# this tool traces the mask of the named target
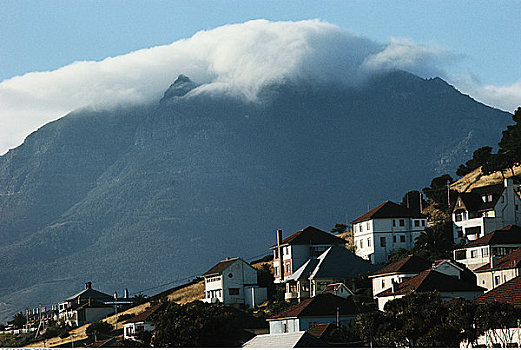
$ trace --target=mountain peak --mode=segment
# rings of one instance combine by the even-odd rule
[[[163,97],[160,101],[160,103],[164,103],[168,101],[175,97],[181,97],[185,95],[190,91],[199,86],[190,79],[190,78],[183,74],[180,74],[174,82],[169,87],[165,92]]]

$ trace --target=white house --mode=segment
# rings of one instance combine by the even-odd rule
[[[459,262],[474,270],[482,266],[491,262],[491,257],[498,259],[510,253],[521,246],[521,227],[514,225],[511,225],[495,230],[475,240],[469,242],[462,248],[454,250],[453,253],[454,259]]]
[[[267,300],[267,289],[263,287],[262,288],[257,285],[257,270],[240,258],[228,258],[218,263],[203,275],[205,282],[205,297],[201,301],[208,302],[221,302],[225,304],[234,306],[245,305],[252,307],[260,304]]]
[[[514,178],[506,178],[503,184],[492,185],[475,188],[468,192],[460,193],[453,208],[452,217],[454,225],[454,238],[455,242],[459,242],[460,240],[473,241],[493,231],[512,224],[517,225],[521,225],[521,208],[520,185],[514,182]]]
[[[399,248],[412,249],[416,238],[425,230],[426,224],[426,216],[414,210],[405,207],[390,201],[387,201],[352,221],[354,240],[357,255],[372,262],[374,264],[379,264],[385,262],[395,249]]]
[[[335,246],[344,247],[348,242],[336,236],[313,227],[309,226],[291,235],[283,240],[281,230],[277,230],[277,243],[271,247],[274,256],[273,263],[275,283],[282,283],[299,268],[311,258],[317,257],[330,247]]]
[[[146,331],[153,331],[155,328],[151,320],[152,316],[163,308],[165,304],[159,303],[149,307],[143,312],[125,321],[123,326],[124,330],[123,334],[125,339],[136,341],[140,341],[137,337],[139,334],[139,332]]]
[[[357,256],[344,247],[333,246],[328,248],[318,257],[309,259],[298,269],[293,274],[286,278],[286,288],[285,299],[292,299],[296,298],[300,300],[318,295],[330,284],[335,283],[345,282],[360,274],[366,274],[376,269],[369,262]]]
[[[463,298],[471,300],[483,294],[485,289],[477,286],[475,276],[469,271],[451,262],[444,261],[423,272],[400,283],[393,282],[388,289],[376,295],[379,310],[384,310],[385,305],[388,301],[402,297],[413,292],[423,292],[438,291],[443,301],[447,301],[457,297]]]
[[[303,331],[307,330],[318,324],[337,322],[345,326],[349,325],[350,321],[356,317],[358,310],[354,302],[352,297],[345,298],[329,293],[325,293],[302,301],[297,304],[291,306],[279,314],[268,319],[271,334],[289,333]]]
[[[431,267],[431,263],[427,260],[418,256],[410,254],[396,262],[390,264],[379,270],[368,277],[371,279],[372,283],[373,296],[375,296],[381,292],[390,288],[393,283],[398,284],[403,282],[417,275],[421,272]]]
[[[521,276],[521,248],[519,248],[504,256],[505,257],[491,259],[490,263],[484,265],[473,271],[477,277],[478,284],[482,287],[486,288],[489,291],[516,277]]]

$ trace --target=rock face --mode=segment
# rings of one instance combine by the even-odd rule
[[[336,223],[358,216],[387,199],[399,199],[406,191],[425,187],[433,177],[452,170],[471,157],[473,150],[484,145],[495,145],[511,119],[509,114],[485,106],[460,93],[440,79],[425,80],[404,72],[395,72],[377,77],[359,89],[336,86],[317,86],[309,82],[292,82],[266,87],[261,94],[261,103],[247,103],[228,97],[188,94],[197,85],[183,75],[166,91],[161,103],[107,112],[77,111],[46,125],[29,136],[21,146],[0,157],[0,283],[0,319],[6,319],[20,309],[53,303],[73,294],[87,281],[93,281],[100,290],[110,293],[128,288],[132,294],[168,282],[183,283],[189,276],[200,274],[225,256],[253,257],[268,253],[268,247],[274,242],[276,229],[282,229],[288,234],[309,225],[328,230]],[[162,289],[145,291],[149,296]]]

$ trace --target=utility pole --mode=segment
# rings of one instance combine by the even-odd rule
[[[451,181],[447,180],[447,197],[448,203],[447,201],[448,205],[448,212],[450,212],[450,182]]]
[[[420,212],[421,214],[423,209],[422,206],[422,193],[423,192],[419,191],[419,204]]]

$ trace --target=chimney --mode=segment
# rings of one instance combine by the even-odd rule
[[[281,245],[282,241],[282,230],[278,230],[276,231],[277,237],[277,249],[279,261],[279,279],[282,281],[284,278],[284,267],[283,262],[282,249],[280,245]]]
[[[128,298],[129,297],[129,293],[127,288],[125,288],[124,293],[124,298]]]
[[[89,282],[86,282],[85,285],[85,289],[88,290],[92,288],[92,284],[89,280]]]

